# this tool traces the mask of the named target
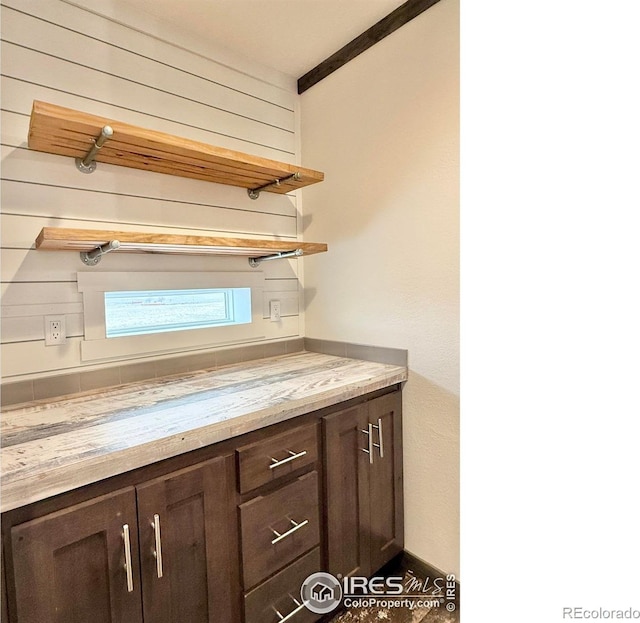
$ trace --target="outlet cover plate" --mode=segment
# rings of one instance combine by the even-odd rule
[[[270,300],[270,322],[279,322],[281,318],[281,302],[278,300]]]
[[[44,317],[44,326],[45,346],[56,346],[66,343],[66,319],[64,315],[50,315]]]

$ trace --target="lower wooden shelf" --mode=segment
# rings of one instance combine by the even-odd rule
[[[92,230],[48,227],[42,229],[36,240],[36,249],[47,250],[90,252],[113,241],[118,241],[119,245],[113,252],[203,255],[235,255],[258,258],[280,253],[288,253],[301,250],[297,255],[309,255],[328,251],[325,243],[214,237],[186,235],[128,232],[105,230]]]

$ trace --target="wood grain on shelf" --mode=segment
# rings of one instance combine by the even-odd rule
[[[145,233],[104,230],[91,230],[67,228],[47,228],[42,229],[36,240],[36,249],[74,251],[89,251],[112,240],[119,240],[120,248],[113,252],[152,253],[173,253],[197,255],[213,254],[218,255],[228,254],[252,256],[257,256],[302,249],[305,256],[327,251],[327,244],[321,243],[290,241],[230,238],[189,235]]]
[[[323,180],[325,176],[322,172],[247,154],[153,130],[143,128],[40,101],[34,101],[30,122],[28,144],[30,149],[67,156],[83,158],[91,148],[95,139],[106,124],[112,127],[113,133],[97,154],[95,161],[248,188],[254,188],[297,172],[302,178],[298,180],[289,180],[268,189],[268,192],[283,194]]]

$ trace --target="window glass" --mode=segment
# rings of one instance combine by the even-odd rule
[[[106,338],[108,338],[223,326],[251,323],[251,288],[218,288],[213,289],[153,290],[104,292]]]

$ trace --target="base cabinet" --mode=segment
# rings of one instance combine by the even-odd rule
[[[233,456],[218,458],[144,484],[137,488],[143,607],[144,623],[235,623],[240,620],[237,614],[238,586],[237,551],[238,541],[235,518],[233,492],[235,485],[235,474]]]
[[[325,456],[324,461],[326,488],[326,535],[328,570],[331,574],[370,576],[402,550],[404,541],[403,520],[401,394],[395,392],[323,418]]]
[[[276,435],[237,449],[239,491],[251,490],[250,496],[238,508],[240,522],[242,574],[244,595],[244,623],[312,623],[320,617],[310,611],[301,600],[301,586],[308,576],[321,570],[320,544],[322,524],[320,510],[322,504],[319,480],[319,425],[317,419],[313,423],[301,426],[292,425],[286,434]],[[269,484],[267,488],[254,488],[253,484]]]
[[[142,621],[140,590],[135,489],[127,488],[17,526],[11,530],[16,592],[17,618],[18,623],[79,623],[87,621],[94,623],[128,622],[137,623]]]
[[[229,456],[212,460],[135,487],[130,487],[13,527],[11,533],[15,576],[17,623],[143,623],[234,623],[238,622],[235,565],[237,539],[230,493],[235,485],[233,457]]]
[[[0,622],[8,622],[9,618],[8,618],[7,595],[5,585],[5,580],[4,557],[2,549],[2,545],[0,542]]]
[[[206,447],[196,456],[179,457],[167,464],[154,464],[94,485],[100,496],[89,499],[90,488],[3,515],[2,595],[8,594],[9,623],[297,623],[311,623],[320,619],[301,602],[300,587],[308,576],[319,571],[345,575],[370,576],[403,549],[401,392],[397,389],[388,393],[379,392],[244,435],[223,445]],[[3,598],[3,622],[8,619]]]

